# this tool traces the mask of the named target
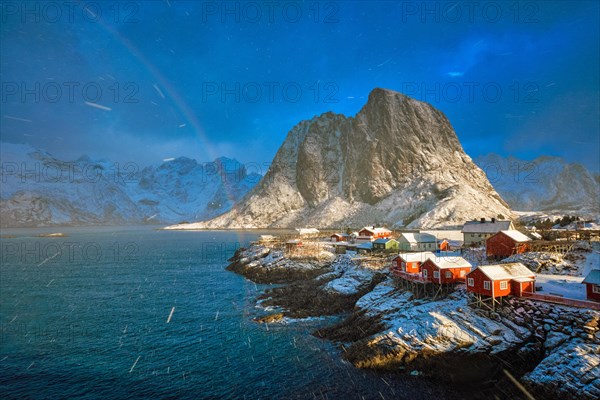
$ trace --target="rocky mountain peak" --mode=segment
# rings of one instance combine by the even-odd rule
[[[393,91],[377,88],[369,94],[368,101],[355,117],[327,113],[299,123],[290,131],[275,157],[271,167],[261,182],[231,212],[200,225],[208,228],[289,227],[310,224],[319,227],[368,224],[376,220],[399,226],[418,226],[462,223],[464,219],[511,214],[505,203],[494,190],[484,174],[464,152],[450,123],[443,113],[430,105]]]

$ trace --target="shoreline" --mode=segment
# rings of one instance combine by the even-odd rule
[[[262,306],[276,309],[277,313],[267,314],[254,320],[265,325],[278,323],[286,318],[300,318],[347,315],[343,320],[316,330],[312,335],[333,342],[341,351],[341,357],[358,368],[385,371],[442,380],[459,389],[467,383],[485,393],[504,393],[507,397],[519,398],[525,395],[514,383],[515,378],[537,398],[551,398],[557,396],[577,396],[582,399],[597,398],[600,394],[600,378],[593,374],[598,367],[600,312],[553,305],[512,297],[501,309],[491,312],[467,306],[464,289],[459,285],[454,292],[441,299],[416,299],[411,293],[396,286],[387,269],[364,263],[360,265],[348,255],[331,255],[315,261],[286,257],[283,251],[258,244],[253,244],[246,249],[239,249],[231,259],[227,269],[257,283],[278,284],[275,288],[267,288],[257,299]],[[573,366],[579,367],[572,374]]]

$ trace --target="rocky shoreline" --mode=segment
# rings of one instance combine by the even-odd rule
[[[519,298],[511,298],[494,311],[472,307],[468,304],[464,287],[458,286],[455,291],[440,299],[417,299],[409,292],[398,287],[386,267],[376,263],[359,262],[348,255],[325,254],[312,260],[285,257],[283,251],[259,245],[253,245],[247,249],[238,249],[227,268],[257,283],[283,284],[268,289],[257,299],[260,305],[278,311],[255,318],[260,323],[276,323],[285,318],[298,318],[345,315],[344,321],[316,330],[313,335],[339,344],[342,357],[357,367],[399,372],[442,380],[466,390],[469,398],[527,398],[527,391],[536,398],[567,398],[594,399],[600,397],[600,312],[544,303]]]

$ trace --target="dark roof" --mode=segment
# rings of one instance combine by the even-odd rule
[[[396,240],[389,238],[379,238],[372,242],[374,243],[383,244],[387,244],[387,242],[392,241],[396,241]]]

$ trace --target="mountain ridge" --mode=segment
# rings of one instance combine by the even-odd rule
[[[74,226],[149,223],[164,224],[214,217],[226,211],[250,190],[258,180],[259,174],[248,174],[244,165],[233,159],[221,157],[212,162],[204,163],[185,157],[179,157],[154,166],[139,168],[133,162],[121,165],[104,160],[92,160],[88,155],[83,155],[73,161],[60,160],[48,152],[25,145],[2,143],[1,151],[3,160],[1,172],[3,184],[0,193],[0,227]]]
[[[600,182],[597,175],[593,174],[582,165],[578,163],[570,163],[559,157],[553,156],[540,156],[532,160],[524,160],[511,156],[504,157],[493,153],[476,157],[474,162],[487,173],[489,179],[496,189],[513,209],[521,211],[553,211],[586,213],[600,215]]]
[[[511,210],[489,183],[485,175],[465,153],[450,123],[444,114],[432,106],[391,90],[377,88],[370,93],[368,101],[354,117],[347,117],[340,114],[326,113],[298,123],[289,132],[273,160],[271,167],[256,187],[228,212],[209,221],[172,227],[176,229],[263,228],[287,228],[307,224],[322,227],[354,226],[379,222],[394,226],[425,227],[459,225],[466,219],[484,217],[511,216]]]
[[[584,166],[551,156],[542,156],[530,161],[490,154],[471,159],[464,151],[450,123],[444,114],[430,105],[389,90],[373,89],[367,102],[356,115],[351,117],[329,112],[298,122],[287,134],[264,178],[247,172],[244,165],[231,158],[220,157],[209,163],[200,163],[188,157],[178,157],[153,166],[131,170],[125,164],[115,169],[116,163],[83,155],[73,161],[60,160],[46,151],[29,146],[2,143],[2,189],[0,193],[0,227],[151,223],[171,224],[186,221],[205,221],[172,227],[176,229],[286,228],[299,226],[336,227],[368,225],[381,223],[396,227],[419,227],[460,226],[464,220],[483,217],[514,217],[509,210],[600,214],[600,175],[590,173]],[[44,167],[61,166],[73,175],[68,182],[23,182],[18,172],[5,170],[11,162]],[[82,175],[85,168],[91,166],[86,172],[93,178],[97,172],[102,178],[93,183]],[[74,164],[76,171],[68,171]]]

